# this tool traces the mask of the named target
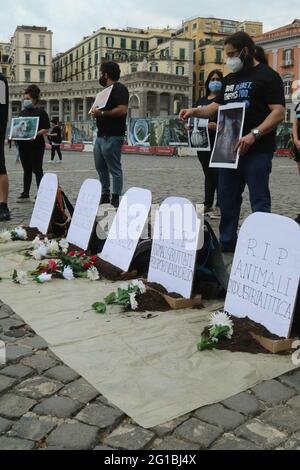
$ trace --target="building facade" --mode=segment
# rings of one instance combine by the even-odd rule
[[[11,50],[10,43],[0,43],[0,71],[9,81],[10,79],[10,66],[9,62],[10,52]]]
[[[256,38],[256,42],[265,49],[268,59],[269,65],[280,74],[284,82],[285,94],[287,104],[286,115],[286,122],[291,122],[294,118],[294,110],[296,103],[300,101],[300,20],[296,19],[290,24],[266,33]]]
[[[18,26],[11,40],[10,49],[10,81],[18,83],[48,83],[52,82],[52,32],[47,27],[31,26]]]
[[[191,86],[188,77],[166,74],[162,74],[155,72],[141,71],[123,77],[122,82],[128,87],[130,94],[129,113],[129,117],[163,116],[177,114],[180,108],[190,106],[190,94]],[[57,117],[59,121],[65,123],[69,122],[86,121],[91,119],[89,112],[97,94],[101,88],[97,80],[92,81],[61,82],[39,85],[41,90],[41,106],[44,107],[51,118]],[[10,84],[10,90],[9,113],[10,117],[16,117],[20,113],[23,99],[24,86],[20,84]]]
[[[178,35],[189,38],[193,41],[193,51],[194,73],[193,77],[194,87],[194,101],[205,94],[205,82],[207,77],[212,70],[217,69],[221,70],[225,75],[229,72],[225,65],[224,48],[224,41],[226,37],[238,31],[244,31],[254,37],[262,34],[263,30],[263,23],[251,21],[242,22],[213,18],[208,18],[196,17],[183,22],[182,28],[177,33]]]

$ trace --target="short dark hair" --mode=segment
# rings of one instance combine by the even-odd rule
[[[38,86],[34,85],[29,85],[25,90],[25,94],[27,94],[33,99],[37,101],[39,101],[41,92]]]
[[[206,96],[209,96],[211,92],[209,88],[209,85],[213,76],[216,75],[219,77],[221,82],[223,82],[223,74],[221,70],[217,69],[211,71],[208,76],[205,84],[206,94]]]
[[[58,125],[59,123],[59,119],[57,118],[52,118],[51,123]]]
[[[103,62],[101,65],[100,70],[102,73],[106,73],[111,80],[115,81],[119,81],[121,75],[121,71],[119,66],[118,63],[110,61],[106,62]]]

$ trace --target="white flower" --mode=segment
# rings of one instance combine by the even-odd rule
[[[54,255],[58,254],[60,250],[58,242],[54,240],[52,240],[48,245],[48,249],[50,254],[51,252],[51,255]]]
[[[17,274],[15,281],[17,283],[22,285],[26,285],[28,284],[28,280],[27,273],[23,271],[18,271]]]
[[[233,329],[234,324],[230,317],[226,312],[222,311],[218,311],[218,312],[212,314],[209,322],[209,326],[212,328],[221,326],[224,327],[228,327],[229,331],[226,338],[230,339],[232,338],[234,330]]]
[[[13,230],[16,234],[20,240],[27,240],[27,234],[26,230],[22,227],[17,227],[17,228]]]
[[[96,267],[91,267],[87,272],[87,278],[91,281],[98,281],[100,278],[99,273]]]
[[[73,271],[71,267],[69,266],[67,267],[65,267],[63,273],[63,278],[69,281],[71,281],[75,279]]]
[[[32,255],[35,260],[40,260],[48,255],[48,247],[43,244],[36,249],[32,252]]]
[[[32,245],[33,249],[36,250],[42,245],[44,244],[43,241],[42,242],[38,236],[33,240]]]
[[[146,292],[146,288],[143,282],[138,280],[135,280],[131,282],[131,285],[135,287],[139,287],[138,288],[141,294],[147,293]]]
[[[128,291],[130,286],[130,284],[128,283],[123,283],[120,285],[120,289],[123,290]]]
[[[4,231],[0,232],[0,243],[6,243],[12,240],[11,232],[10,232],[6,230],[7,231]]]
[[[49,282],[52,280],[52,275],[45,273],[41,274],[41,275],[37,277],[37,280],[42,284]]]
[[[59,247],[60,247],[63,253],[67,253],[69,248],[69,244],[67,240],[65,239],[61,239],[59,243]]]
[[[131,295],[130,293],[130,299],[131,309],[134,311],[138,309],[138,302],[136,300],[136,293],[132,293]]]

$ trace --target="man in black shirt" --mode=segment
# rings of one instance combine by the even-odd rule
[[[104,87],[112,86],[112,90],[107,103],[104,109],[92,108],[92,116],[97,119],[98,135],[94,148],[95,162],[96,167],[102,186],[102,193],[101,204],[111,203],[115,208],[119,208],[119,203],[123,188],[123,174],[121,160],[121,156],[122,148],[126,131],[126,119],[128,110],[129,98],[129,93],[127,89],[123,84],[119,83],[121,73],[119,65],[114,62],[106,62],[101,65],[101,77],[99,81],[100,85]],[[112,200],[110,197],[110,174],[112,175],[113,181],[113,189]]]
[[[4,76],[0,73],[0,221],[6,221],[10,220],[10,214],[7,203],[8,201],[8,191],[9,187],[8,182],[8,178],[5,163],[5,155],[4,148],[6,132],[7,125],[8,119],[8,106],[9,94],[8,85],[7,81]]]

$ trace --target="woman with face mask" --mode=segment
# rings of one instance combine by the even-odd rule
[[[237,241],[237,233],[243,194],[246,184],[249,189],[252,212],[271,212],[271,197],[269,187],[269,180],[272,167],[272,160],[275,149],[276,128],[285,119],[285,100],[283,83],[280,75],[268,66],[266,57],[262,48],[256,46],[251,37],[243,32],[239,32],[225,39],[225,53],[227,57],[227,67],[233,72],[224,78],[222,91],[213,103],[203,108],[185,109],[180,112],[180,116],[184,121],[192,117],[209,118],[217,113],[219,106],[223,105],[244,102],[246,109],[243,136],[240,140],[235,150],[240,152],[239,169],[219,169],[219,201],[221,210],[220,241],[224,252],[234,252]]]
[[[218,215],[218,210],[219,206],[218,199],[218,194],[216,204],[217,209],[214,213],[214,207],[215,194],[217,193],[218,183],[218,169],[212,168],[209,167],[212,151],[207,152],[198,152],[198,157],[203,169],[205,177],[205,198],[204,202],[205,210],[205,214]],[[201,107],[209,105],[214,102],[214,101],[222,89],[222,85],[223,75],[221,71],[217,70],[213,70],[208,76],[205,85],[206,92],[205,96],[199,99],[196,104],[196,107]],[[215,116],[209,120],[209,133],[211,148],[212,150],[215,142],[217,125],[216,122],[216,116]]]
[[[36,139],[28,141],[18,141],[19,153],[24,173],[23,184],[23,191],[16,202],[26,202],[30,200],[30,191],[32,180],[32,175],[35,174],[37,187],[38,188],[43,177],[43,160],[45,149],[45,143],[44,136],[48,134],[50,126],[50,123],[48,115],[43,109],[39,107],[40,89],[35,85],[31,85],[25,90],[22,113],[20,113],[20,117],[39,117],[39,125]]]

